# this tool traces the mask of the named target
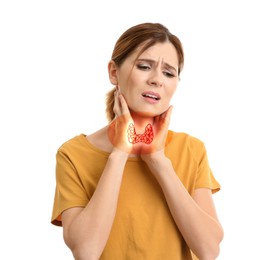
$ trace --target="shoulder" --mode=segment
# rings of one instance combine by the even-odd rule
[[[174,158],[172,157],[179,158],[190,158],[196,162],[200,161],[200,158],[204,156],[206,152],[205,151],[205,147],[204,142],[200,139],[187,133],[183,132],[177,132],[169,130],[169,141],[165,149],[170,158]]]
[[[200,139],[187,133],[183,132],[177,132],[170,130],[169,129],[170,143],[170,144],[177,145],[177,144],[188,147],[189,148],[198,148],[203,149],[204,145],[204,142]]]
[[[60,146],[57,150],[58,153],[65,153],[70,152],[74,150],[80,149],[85,146],[86,142],[86,135],[82,134],[74,136],[70,139],[69,139],[60,145]]]

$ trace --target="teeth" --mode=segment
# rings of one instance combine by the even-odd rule
[[[148,97],[158,100],[158,97],[150,94],[146,94],[143,96]]]

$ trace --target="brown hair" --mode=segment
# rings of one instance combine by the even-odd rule
[[[163,25],[159,23],[143,23],[134,26],[125,31],[120,37],[115,44],[111,59],[115,62],[116,66],[121,66],[127,57],[133,53],[137,49],[139,45],[145,42],[138,56],[139,56],[146,50],[157,43],[163,43],[168,41],[172,43],[175,48],[177,52],[178,58],[178,76],[183,69],[184,61],[184,57],[183,48],[181,43],[179,39],[174,35]],[[111,121],[115,116],[113,111],[114,101],[114,94],[115,88],[114,88],[106,94],[106,115],[108,120]]]

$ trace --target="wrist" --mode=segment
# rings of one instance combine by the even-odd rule
[[[142,155],[142,158],[152,171],[160,171],[161,169],[165,169],[171,165],[171,161],[165,156],[164,151],[165,150],[161,150],[154,153]]]
[[[129,155],[129,154],[124,151],[121,150],[117,148],[113,148],[113,149],[109,157],[110,159],[121,160],[127,160]]]

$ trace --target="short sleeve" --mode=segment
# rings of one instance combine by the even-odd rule
[[[215,178],[209,165],[207,153],[205,146],[203,145],[200,156],[197,173],[196,180],[195,189],[200,188],[208,188],[212,190],[212,193],[214,193],[220,190],[220,185]]]
[[[69,156],[61,150],[58,150],[56,157],[56,185],[51,223],[58,226],[62,226],[61,217],[61,213],[65,210],[72,207],[85,207],[89,201],[81,181],[77,172]]]

